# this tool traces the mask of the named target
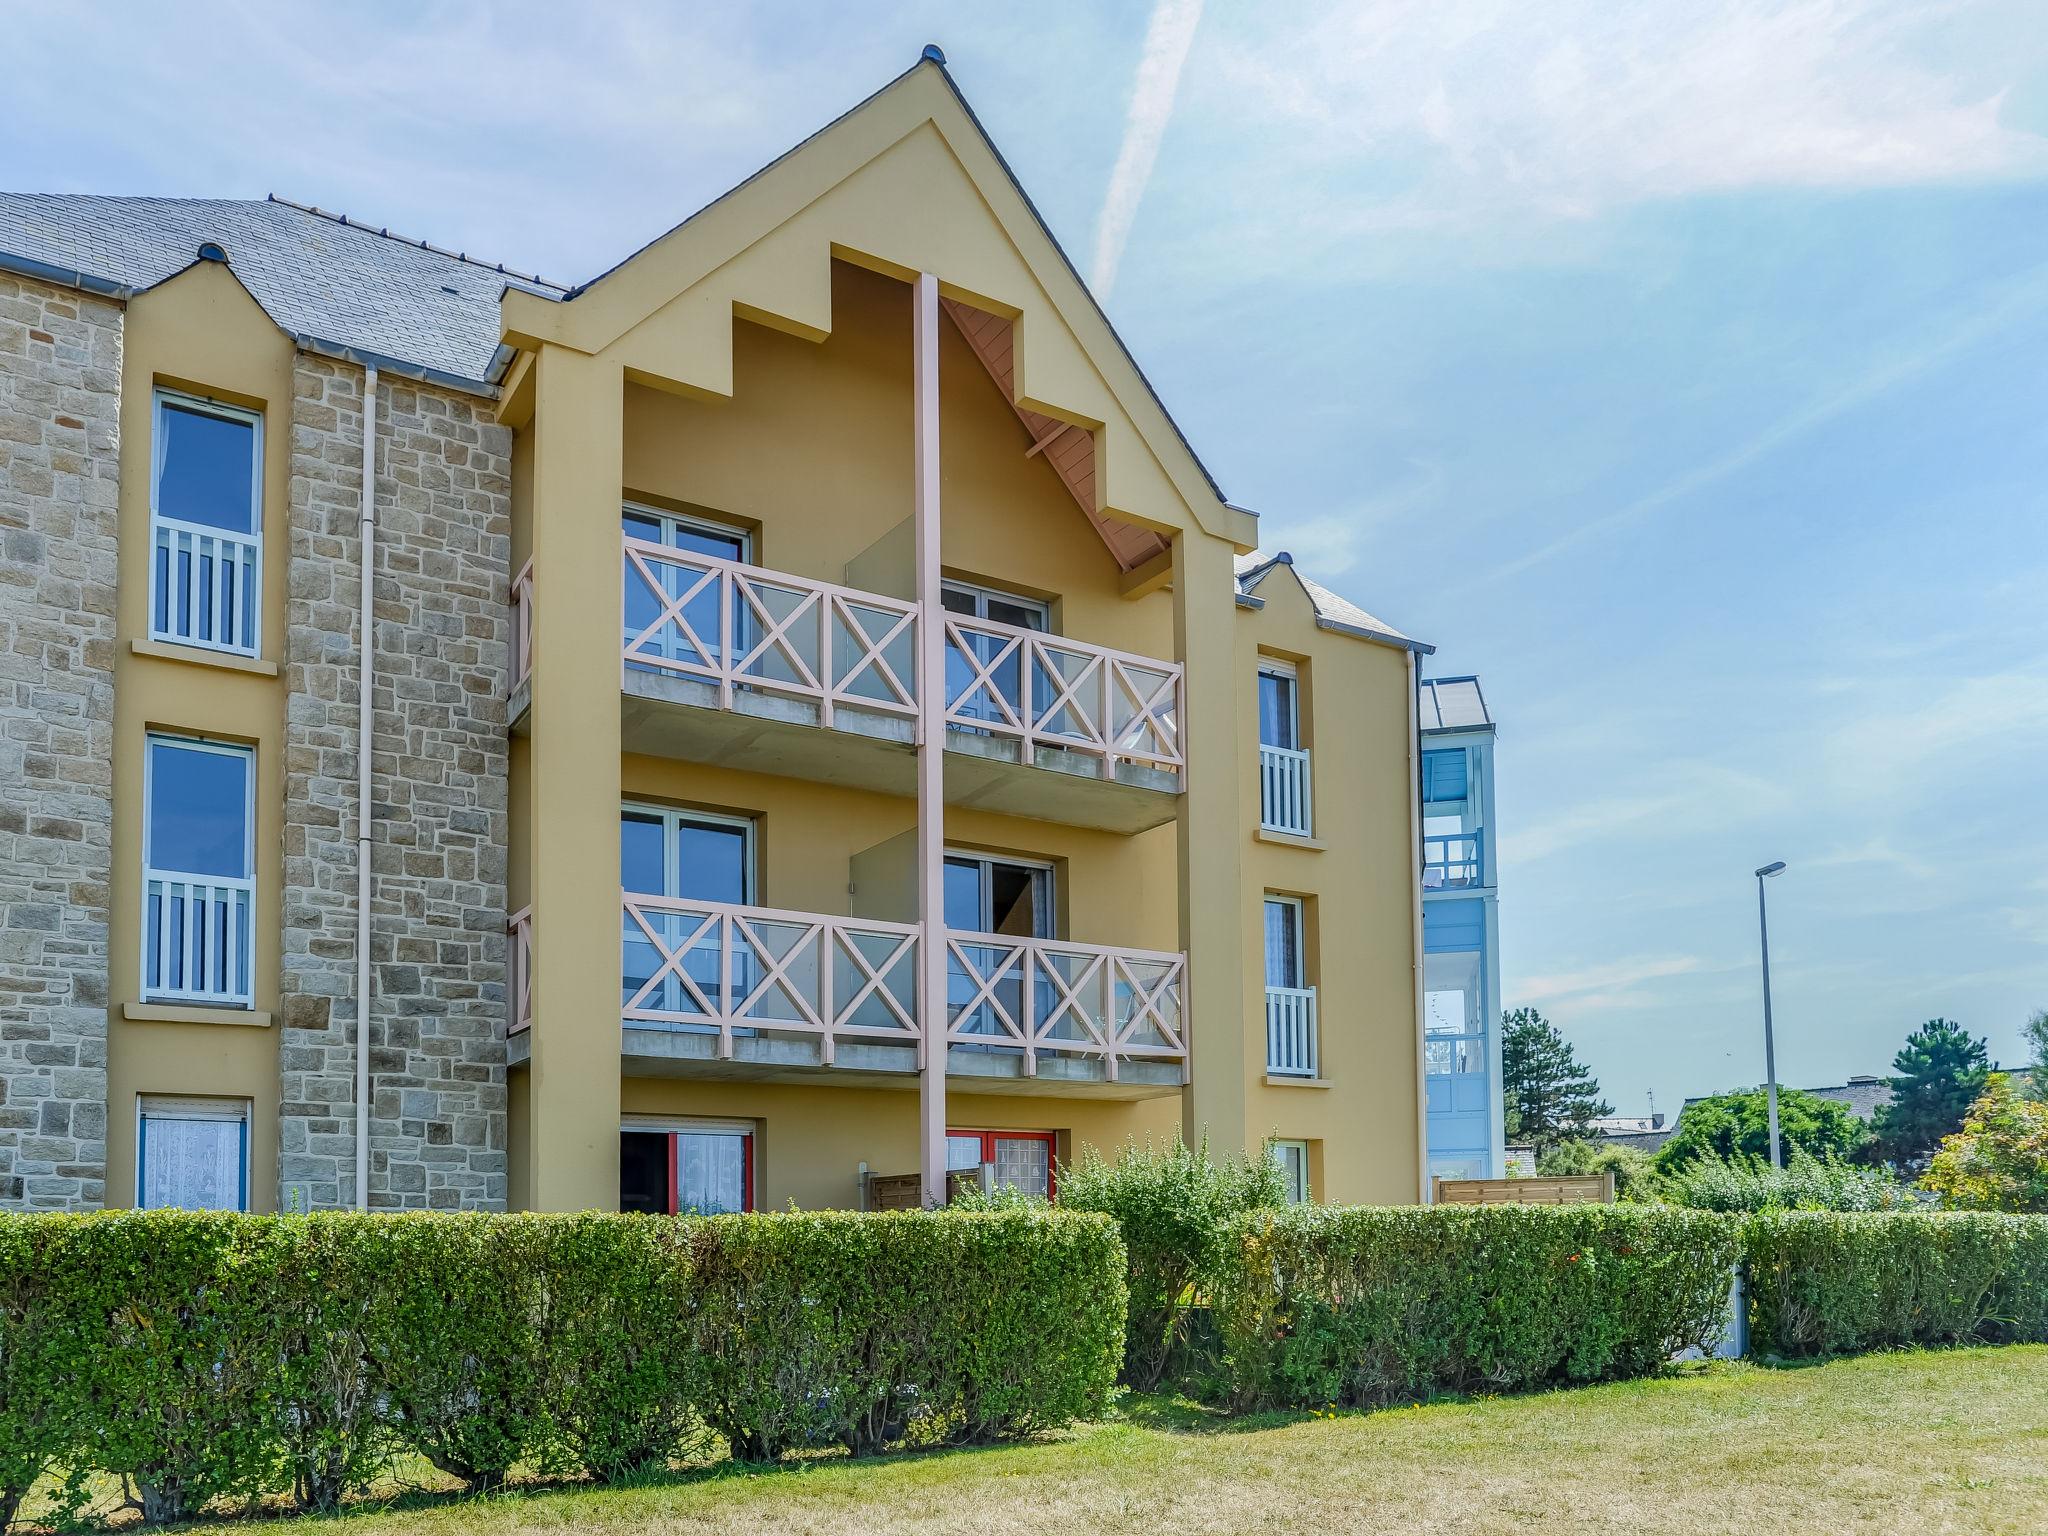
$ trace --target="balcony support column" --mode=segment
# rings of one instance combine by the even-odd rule
[[[1191,527],[1176,534],[1171,544],[1175,653],[1185,669],[1183,738],[1186,782],[1178,806],[1179,946],[1188,958],[1183,997],[1190,1080],[1183,1091],[1183,1136],[1192,1147],[1205,1135],[1218,1156],[1253,1150],[1250,1105],[1247,1085],[1262,1080],[1265,1048],[1263,977],[1247,974],[1247,945],[1256,942],[1245,916],[1241,851],[1246,823],[1240,797],[1244,784],[1255,781],[1256,735],[1251,718],[1240,716],[1237,688],[1251,677],[1252,658],[1238,656],[1239,629],[1234,620],[1232,547]]]
[[[922,1203],[929,1208],[946,1203],[947,966],[943,902],[945,702],[944,639],[941,598],[941,542],[938,362],[940,325],[938,282],[932,273],[920,273],[913,286],[914,520],[917,600],[920,606],[916,670],[919,719],[917,750],[917,882],[920,925],[918,1015],[922,1043],[919,1095],[919,1142]]]
[[[530,864],[533,1017],[525,1147],[527,1201],[538,1211],[616,1210],[619,1196],[621,1016],[618,815],[621,787],[621,639],[623,624],[619,531],[624,381],[620,366],[548,344],[537,358],[531,517],[534,577],[540,608],[533,634],[533,707],[526,840]]]

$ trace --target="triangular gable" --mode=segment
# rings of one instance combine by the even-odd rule
[[[1252,542],[1255,519],[1222,500],[930,49],[916,67],[786,155],[563,302],[509,290],[503,300],[506,342],[530,350],[549,343],[614,359],[637,381],[693,393],[728,396],[732,390],[732,323],[736,315],[817,341],[830,331],[830,261],[842,259],[906,280],[922,270],[936,273],[957,320],[970,310],[1008,325],[1010,349],[1009,395],[1025,422],[1067,423],[1092,447],[1087,467],[1052,460],[1121,563],[1151,557],[1158,534],[1193,525],[1244,548]]]

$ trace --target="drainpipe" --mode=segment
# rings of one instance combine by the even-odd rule
[[[370,947],[373,828],[372,767],[374,649],[372,625],[375,558],[375,480],[378,370],[373,366],[365,369],[360,534],[359,705],[357,879],[356,906],[356,1104],[355,1175],[356,1209],[369,1209],[370,1039],[371,964]]]

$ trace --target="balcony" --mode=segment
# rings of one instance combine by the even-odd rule
[[[1315,989],[1268,986],[1266,990],[1267,1045],[1267,1071],[1269,1075],[1308,1078],[1318,1076],[1317,1031],[1317,998]]]
[[[1141,826],[1159,824],[1174,814],[1170,797],[1181,789],[1185,766],[1180,725],[1184,710],[1184,670],[1180,665],[989,620],[944,614],[948,800],[1043,818],[1049,801],[1084,808],[1093,800],[1126,800]],[[1080,782],[1066,788],[1050,775]],[[1079,815],[1057,814],[1050,819],[1079,820]],[[1135,798],[1114,793],[1119,790],[1136,790]]]
[[[621,965],[622,1058],[627,1074],[814,1082],[845,1071],[908,1077],[922,1068],[928,1046],[917,1024],[921,925],[622,892]],[[1140,1098],[1179,1092],[1188,1071],[1183,995],[1183,955],[948,930],[947,948],[947,1073],[986,1093],[1085,1092],[1097,1097]],[[517,1066],[531,1051],[531,916],[524,910],[509,921],[512,949],[507,1058]]]
[[[1476,830],[1469,833],[1424,836],[1422,882],[1425,891],[1471,888],[1484,885],[1482,862],[1483,834]]]
[[[1182,997],[1185,960],[1178,954],[947,930],[947,1027],[949,1076],[1178,1087],[1187,1081],[1188,1058]]]
[[[918,716],[916,688],[917,605],[629,537],[624,539],[623,727],[626,749],[899,793],[911,792]]]
[[[1312,836],[1311,764],[1309,751],[1263,744],[1260,749],[1261,825],[1264,830],[1305,838]]]
[[[249,1006],[252,1000],[250,943],[253,880],[146,869],[142,972],[145,997],[157,1001],[225,1006]]]
[[[914,792],[913,752],[920,726],[916,655],[922,614],[915,603],[628,537],[624,540],[623,735],[626,749],[905,795]],[[1173,819],[1186,767],[1181,738],[1185,685],[1181,665],[991,621],[943,613],[947,800],[992,811],[1123,832],[1141,831]],[[531,615],[531,579],[515,591],[516,612]],[[515,638],[532,635],[528,617],[515,623]]]

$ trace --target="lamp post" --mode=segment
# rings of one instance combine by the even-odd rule
[[[1782,860],[1758,868],[1755,872],[1758,884],[1759,920],[1764,1006],[1764,1035],[1766,1055],[1768,1122],[1770,1160],[1774,1168],[1782,1168],[1779,1121],[1778,1088],[1775,1068],[1766,907],[1764,881],[1783,872],[1787,866]]]

